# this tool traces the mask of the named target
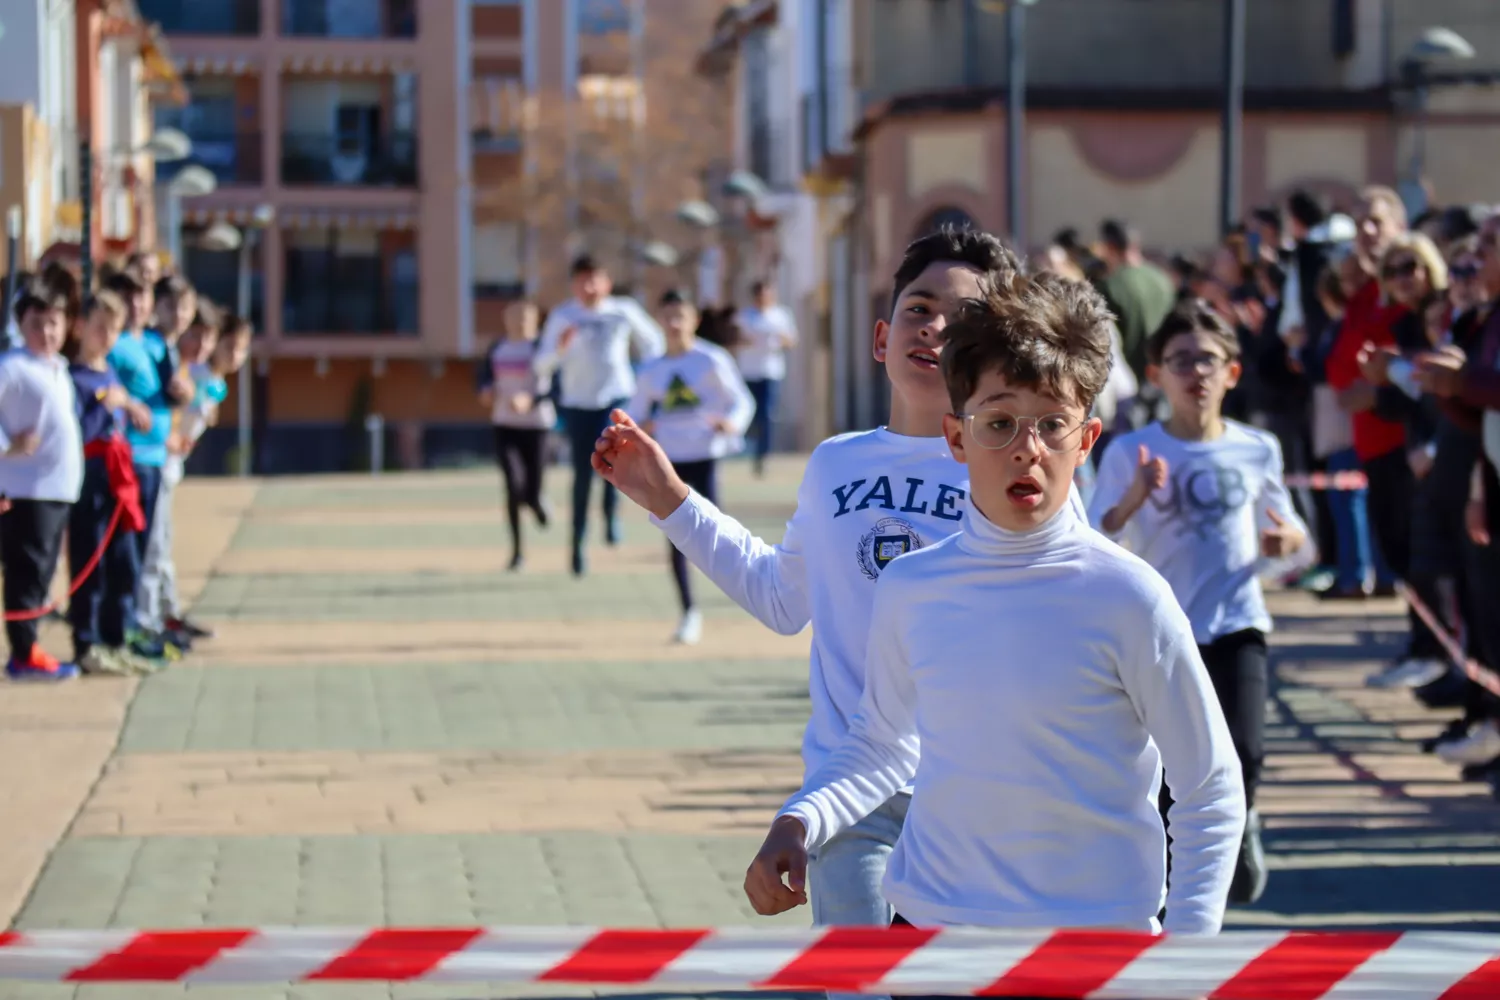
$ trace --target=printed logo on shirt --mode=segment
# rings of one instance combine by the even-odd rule
[[[863,478],[832,488],[830,495],[837,505],[833,517],[837,519],[853,512],[874,508],[910,514],[926,514],[944,520],[958,522],[963,518],[958,503],[966,497],[965,489],[945,484],[929,484],[922,478],[906,477],[901,485],[893,485],[891,477],[882,475],[872,481]],[[898,507],[897,496],[903,498]]]
[[[660,405],[662,412],[669,413],[696,410],[701,404],[701,398],[688,384],[680,374],[674,374],[668,386]]]
[[[865,576],[871,580],[877,580],[880,573],[892,560],[923,547],[923,541],[913,525],[899,518],[884,518],[860,539],[857,550],[858,563]]]
[[[1166,487],[1153,493],[1151,500],[1153,506],[1165,516],[1181,522],[1198,537],[1207,538],[1218,532],[1222,524],[1251,502],[1251,494],[1241,469],[1231,466],[1222,466],[1208,462],[1194,462],[1173,472]]]

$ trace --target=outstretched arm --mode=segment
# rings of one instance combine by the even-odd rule
[[[592,462],[594,469],[634,502],[652,514],[653,520],[681,552],[738,604],[776,632],[787,635],[798,634],[811,621],[800,520],[808,498],[806,479],[799,491],[799,504],[780,545],[770,545],[704,498],[694,494],[677,475],[662,448],[623,411],[614,411],[611,424],[600,438]]]

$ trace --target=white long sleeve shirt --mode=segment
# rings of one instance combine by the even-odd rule
[[[636,391],[626,410],[639,423],[651,425],[651,434],[673,462],[689,462],[720,458],[744,449],[744,435],[755,413],[755,403],[730,354],[719,346],[699,340],[680,355],[664,355],[646,364],[638,371]],[[729,431],[719,429],[720,420],[729,423]]]
[[[633,396],[636,378],[631,365],[632,357],[643,363],[665,353],[665,336],[654,320],[632,298],[607,297],[593,310],[573,299],[552,310],[541,333],[533,365],[541,377],[548,377],[555,371],[560,372],[559,402],[563,407],[598,411]],[[577,330],[569,344],[562,346],[563,334],[570,328]]]
[[[75,387],[66,361],[59,356],[40,357],[23,347],[0,354],[0,493],[9,498],[74,503],[79,499],[83,477],[83,448]],[[38,437],[35,449],[31,454],[4,455],[14,439],[30,431]]]
[[[1015,928],[1102,927],[1151,931],[1164,900],[1171,933],[1216,933],[1222,921],[1245,817],[1243,784],[1231,737],[1187,621],[1165,582],[1149,566],[1090,529],[1072,505],[1037,530],[1008,533],[971,508],[959,534],[892,564],[875,590],[864,697],[845,740],[781,811],[804,822],[813,848],[861,819],[915,776],[915,790],[903,832],[889,861],[882,893],[901,915],[918,926],[965,925]],[[1163,763],[1172,797],[1172,891],[1165,893],[1166,840],[1157,803]]]
[[[736,348],[736,356],[740,370],[746,380],[780,380],[786,377],[786,352],[798,337],[794,315],[784,305],[776,304],[764,310],[752,306],[740,310],[737,319],[744,341]],[[783,338],[790,343],[784,345]]]
[[[875,583],[895,558],[930,545],[958,531],[967,509],[968,470],[954,459],[943,437],[905,437],[883,428],[837,436],[822,443],[810,456],[798,491],[797,508],[779,545],[770,545],[696,493],[658,525],[679,550],[740,606],[779,634],[792,635],[813,623],[809,686],[812,711],[801,748],[807,773],[815,771],[845,737],[864,690],[866,649]],[[1082,516],[1075,489],[1073,503]]]
[[[1103,454],[1089,509],[1091,523],[1102,529],[1102,518],[1124,497],[1136,473],[1140,445],[1144,444],[1152,456],[1167,460],[1168,484],[1154,492],[1115,537],[1164,576],[1192,624],[1197,643],[1204,644],[1246,628],[1270,632],[1272,623],[1259,578],[1266,573],[1310,566],[1316,557],[1316,550],[1284,484],[1281,450],[1273,434],[1228,420],[1223,436],[1210,441],[1186,441],[1171,436],[1159,422],[1114,439]],[[1260,532],[1272,526],[1268,509],[1309,539],[1289,560],[1271,561],[1260,557]]]

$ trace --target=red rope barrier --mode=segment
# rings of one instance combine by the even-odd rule
[[[96,569],[109,545],[123,513],[123,505],[117,503],[114,511],[101,543],[81,571],[73,578],[65,599],[71,599],[81,586]],[[33,621],[44,617],[58,608],[62,602],[58,600],[50,603],[38,609],[29,609],[5,612],[2,619],[7,622]]]

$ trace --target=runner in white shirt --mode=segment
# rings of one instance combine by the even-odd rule
[[[636,389],[632,361],[645,362],[663,354],[664,336],[655,321],[632,299],[611,295],[612,283],[608,270],[586,254],[575,260],[571,269],[574,298],[551,311],[543,329],[534,362],[539,377],[550,379],[555,371],[559,379],[559,403],[574,475],[572,494],[572,571],[583,576],[587,568],[584,546],[588,506],[593,480],[591,461],[593,443],[608,424],[611,410],[624,406]],[[613,545],[619,541],[616,488],[606,482],[602,498],[606,544]]]
[[[1229,734],[1185,617],[1159,573],[1091,529],[1070,501],[1073,472],[1086,458],[1102,427],[1089,409],[1106,380],[1110,362],[1109,307],[1090,285],[1048,274],[1019,279],[949,328],[942,362],[954,413],[945,419],[946,441],[971,474],[968,508],[960,533],[893,562],[876,585],[863,698],[846,737],[783,808],[745,877],[746,892],[757,912],[770,915],[801,904],[807,855],[915,778],[907,824],[888,866],[883,888],[901,923],[1047,929],[1087,927],[1154,930],[1165,899],[1166,930],[1207,935],[1219,931],[1244,816],[1243,792]],[[1157,804],[1163,766],[1175,795],[1172,885],[1165,885],[1167,844]]]
[[[721,347],[697,338],[698,309],[679,291],[668,291],[661,300],[660,315],[667,339],[667,354],[643,366],[637,374],[637,390],[626,410],[661,445],[679,477],[699,495],[713,503],[717,496],[716,460],[743,450],[744,434],[755,412],[755,404],[730,354]],[[694,604],[687,561],[680,549],[668,542],[672,567],[683,613],[675,638],[679,643],[694,644],[701,640],[702,615]]]
[[[779,545],[770,545],[683,484],[660,447],[622,412],[599,444],[594,467],[647,510],[669,538],[734,601],[775,631],[790,636],[813,624],[809,687],[813,707],[802,745],[806,773],[812,774],[843,740],[865,686],[865,651],[870,632],[874,587],[895,559],[956,533],[965,517],[969,472],[954,458],[941,432],[951,405],[937,362],[942,352],[942,332],[969,299],[979,296],[983,281],[1007,281],[1019,266],[1014,256],[991,234],[966,230],[935,233],[909,245],[894,277],[891,315],[875,324],[872,356],[884,366],[891,383],[891,417],[886,427],[836,436],[822,443],[808,459],[794,514]],[[892,916],[879,884],[910,803],[909,791],[897,787],[886,801],[840,834],[819,845],[811,864],[813,918],[818,925],[886,925]]]
[[[790,310],[776,302],[775,288],[767,281],[757,281],[752,286],[753,305],[742,309],[736,317],[741,336],[735,352],[739,367],[756,404],[755,421],[751,429],[751,445],[756,475],[763,475],[764,462],[773,442],[775,412],[779,398],[781,385],[786,376],[786,355],[796,344],[798,337],[794,318]]]
[[[1274,435],[1221,417],[1222,398],[1240,377],[1239,342],[1232,328],[1205,302],[1180,304],[1147,343],[1148,374],[1163,391],[1171,407],[1171,418],[1115,439],[1103,455],[1090,512],[1095,525],[1143,558],[1165,577],[1192,624],[1195,639],[1222,706],[1240,760],[1247,807],[1247,827],[1231,893],[1233,902],[1251,904],[1262,894],[1267,877],[1254,800],[1264,754],[1265,706],[1269,690],[1266,635],[1273,627],[1259,580],[1261,575],[1311,566],[1315,553],[1283,482],[1282,454]]]

